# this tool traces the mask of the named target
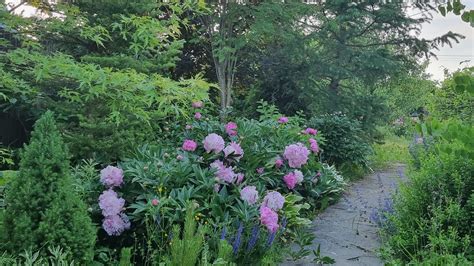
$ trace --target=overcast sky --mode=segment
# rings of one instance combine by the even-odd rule
[[[439,51],[434,51],[438,56],[437,61],[434,57],[431,61],[426,71],[432,75],[432,79],[437,80],[444,80],[444,69],[446,68],[451,72],[456,70],[461,67],[474,66],[474,28],[467,23],[461,20],[460,16],[456,16],[452,12],[445,17],[438,13],[433,13],[433,21],[429,24],[424,24],[422,30],[421,37],[429,39],[439,36],[450,31],[464,35],[467,38],[460,40],[460,43],[454,43],[452,49],[449,46],[441,47]],[[474,1],[461,1],[467,6],[466,9],[474,9]],[[471,60],[470,62],[460,65],[460,61]]]

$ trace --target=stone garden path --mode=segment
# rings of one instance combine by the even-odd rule
[[[381,244],[377,232],[377,225],[372,222],[370,217],[376,209],[383,208],[385,202],[396,189],[399,183],[405,179],[405,166],[400,164],[385,170],[376,172],[359,181],[352,183],[348,188],[339,202],[329,207],[314,220],[312,226],[313,231],[316,237],[310,249],[316,249],[320,243],[321,256],[328,256],[336,260],[335,265],[383,265],[383,262],[378,258],[377,253]],[[309,256],[295,262],[289,260],[281,265],[315,265],[311,262],[314,256]]]

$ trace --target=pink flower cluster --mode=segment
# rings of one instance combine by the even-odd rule
[[[121,234],[124,231],[130,228],[130,221],[127,215],[120,213],[121,214],[105,217],[102,224],[102,225],[107,234],[111,236],[114,235],[116,236]]]
[[[277,211],[283,208],[285,200],[283,196],[277,191],[273,191],[268,193],[264,198],[262,204],[260,208],[260,220],[262,224],[266,226],[269,231],[273,233],[279,228],[278,221],[278,216]]]
[[[291,172],[284,176],[283,179],[288,188],[289,189],[293,189],[295,186],[303,181],[303,175],[301,171],[297,170],[293,171],[295,172]]]
[[[237,174],[236,175],[236,184],[241,184],[244,178],[244,174],[243,173],[239,173]]]
[[[260,210],[260,220],[263,225],[265,225],[270,232],[275,233],[278,229],[279,228],[278,221],[278,214],[270,208],[268,207],[262,207]]]
[[[244,153],[243,149],[241,147],[238,143],[232,142],[223,150],[225,157],[227,157],[232,154],[237,161],[241,159],[243,157]]]
[[[267,193],[267,194],[264,198],[262,204],[262,206],[267,207],[275,211],[277,211],[284,207],[283,206],[285,201],[285,199],[280,193],[276,191],[274,191]]]
[[[241,199],[248,203],[250,205],[252,205],[256,203],[258,199],[258,191],[257,191],[255,186],[247,186],[243,188],[240,193],[241,197]]]
[[[285,183],[288,188],[289,189],[293,189],[295,186],[297,182],[297,180],[293,172],[290,173],[286,174],[283,178],[283,179]]]
[[[281,168],[281,165],[282,167],[284,163],[282,158],[278,156],[275,161],[275,167],[277,168]]]
[[[304,132],[304,134],[311,135],[317,135],[318,131],[316,129],[310,128],[306,128]]]
[[[230,136],[234,136],[237,135],[237,124],[233,122],[230,122],[226,124],[225,129],[226,133]]]
[[[236,176],[236,175],[231,167],[226,167],[221,160],[217,160],[210,164],[211,168],[217,169],[216,174],[216,176],[218,180],[228,183],[233,183],[234,179]]]
[[[103,192],[99,197],[99,206],[102,211],[102,215],[105,216],[110,216],[118,214],[122,211],[123,207],[124,207],[125,201],[123,198],[118,198],[118,196],[116,192],[111,189],[104,191]]]
[[[122,212],[125,202],[124,198],[119,198],[117,194],[112,188],[119,186],[123,183],[123,170],[113,166],[108,166],[100,171],[100,182],[110,189],[104,191],[99,197],[99,206],[104,217],[102,225],[103,229],[107,232],[108,235],[120,235],[125,230],[130,228],[130,222],[127,216]]]
[[[195,151],[195,150],[197,147],[197,143],[195,141],[191,140],[187,140],[189,139],[185,140],[182,146],[182,149],[185,151]]]
[[[201,101],[195,101],[197,102],[193,102],[192,105],[193,108],[202,108],[203,106],[203,102]]]
[[[283,116],[278,119],[278,123],[283,124],[288,122],[290,120],[286,117]]]
[[[123,182],[123,170],[119,168],[110,165],[100,171],[100,180],[102,184],[109,188],[117,187],[121,185]]]
[[[200,120],[202,118],[202,114],[200,112],[196,112],[194,116],[194,117],[196,120]]]
[[[309,139],[310,144],[310,148],[312,152],[316,154],[319,153],[319,146],[316,140],[312,138]]]
[[[104,219],[102,225],[104,229],[108,235],[119,235],[125,230],[130,228],[130,222],[127,216],[121,212],[126,201],[122,198],[119,198],[116,192],[110,189],[103,192],[99,197],[99,207],[101,208]]]
[[[309,154],[310,152],[303,144],[299,143],[296,144],[292,144],[286,147],[284,153],[284,158],[289,161],[288,162],[289,166],[293,168],[301,168],[301,166],[307,163]]]
[[[210,133],[203,141],[204,147],[207,153],[213,152],[217,154],[218,153],[222,151],[224,149],[225,143],[223,138],[217,134],[213,133]]]

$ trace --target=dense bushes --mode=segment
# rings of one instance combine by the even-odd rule
[[[113,161],[123,157],[141,143],[160,139],[164,126],[164,121],[182,119],[190,115],[188,103],[194,100],[206,100],[210,84],[198,78],[176,81],[156,74],[150,75],[139,73],[133,70],[116,70],[108,68],[102,68],[94,64],[80,63],[68,56],[60,54],[44,55],[38,52],[19,49],[0,56],[0,77],[5,84],[0,89],[6,100],[13,102],[7,108],[19,111],[33,120],[47,109],[54,110],[58,115],[58,122],[75,160],[81,158],[95,158],[102,162]],[[2,71],[3,64],[10,65],[10,71]]]
[[[395,213],[390,218],[388,236],[385,251],[390,260],[402,262],[420,262],[430,259],[433,263],[454,259],[461,264],[470,264],[462,256],[470,260],[474,260],[474,243],[472,237],[474,230],[472,222],[474,218],[474,163],[472,135],[474,131],[473,126],[460,124],[459,122],[444,122],[440,128],[429,127],[435,138],[435,143],[428,149],[422,149],[419,160],[420,168],[411,172],[409,182],[401,188],[400,194],[395,198]]]
[[[12,179],[7,187],[6,208],[2,231],[4,239],[1,245],[12,253],[29,249],[37,250],[46,246],[59,246],[72,255],[68,258],[81,263],[91,261],[93,254],[93,249],[95,238],[95,231],[88,216],[85,205],[74,193],[71,178],[69,174],[69,168],[68,155],[56,126],[51,112],[47,112],[36,124],[30,143],[23,152],[18,176]]]
[[[432,100],[429,105],[429,108],[433,115],[441,119],[458,119],[470,123],[474,123],[474,67],[470,67],[456,72],[444,81],[441,87],[436,89],[433,94]]]
[[[337,166],[343,166],[345,163],[348,167],[352,165],[365,167],[368,162],[368,157],[372,151],[368,140],[368,136],[362,131],[360,123],[356,120],[353,120],[342,114],[332,114],[314,118],[309,121],[309,125],[324,132],[324,142],[321,146],[322,150],[321,156],[324,161]]]

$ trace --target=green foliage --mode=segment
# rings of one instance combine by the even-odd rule
[[[259,3],[252,18],[246,49],[242,64],[236,74],[243,87],[251,88],[248,93],[242,92],[248,98],[241,105],[243,110],[252,109],[258,100],[263,99],[275,104],[286,114],[294,114],[299,109],[312,116],[340,111],[355,119],[363,118],[363,129],[373,128],[376,122],[388,117],[380,108],[384,104],[374,92],[376,88],[393,82],[404,73],[415,71],[419,68],[417,61],[421,56],[431,54],[430,49],[443,43],[448,43],[463,37],[451,32],[432,40],[421,39],[410,33],[409,29],[419,32],[422,24],[430,21],[432,17],[423,15],[416,18],[408,16],[401,2],[345,1],[324,1],[317,5],[308,5],[300,1],[286,1],[281,3],[269,2]],[[414,7],[420,14],[427,14],[433,8],[427,3],[418,3]],[[385,21],[391,21],[389,26]]]
[[[313,254],[315,258],[314,258],[312,262],[320,265],[323,264],[334,264],[335,262],[335,260],[330,257],[326,256],[322,256],[321,253],[320,248],[320,244],[318,244],[318,248],[315,250],[313,250]]]
[[[30,144],[26,146],[21,156],[20,169],[18,176],[12,180],[8,186],[6,200],[7,205],[3,228],[7,241],[4,247],[14,254],[29,249],[37,250],[45,245],[58,246],[70,254],[70,258],[82,262],[89,262],[92,258],[92,250],[95,239],[95,231],[89,218],[84,204],[73,191],[72,181],[69,172],[69,164],[67,152],[62,141],[51,112],[47,112],[35,125]]]
[[[293,194],[289,194],[285,196],[285,205],[283,211],[284,216],[287,220],[288,226],[294,226],[298,227],[303,226],[309,226],[312,221],[306,218],[300,217],[300,213],[310,208],[310,205],[307,203],[301,203],[303,197]]]
[[[295,231],[295,236],[294,243],[298,245],[298,249],[293,251],[290,251],[289,254],[294,261],[298,260],[311,254],[311,250],[307,248],[312,245],[313,241],[315,240],[315,236],[310,230],[308,227],[304,227]]]
[[[116,71],[109,68],[102,68],[94,64],[80,63],[68,56],[59,54],[52,56],[46,56],[36,52],[31,52],[24,50],[18,49],[2,58],[9,64],[9,69],[21,69],[21,75],[17,77],[22,83],[31,85],[27,91],[7,90],[9,99],[16,99],[16,104],[20,110],[28,110],[33,117],[37,116],[47,109],[53,109],[58,115],[61,128],[75,158],[89,158],[94,157],[101,161],[109,161],[118,159],[132,150],[141,143],[159,139],[157,132],[164,131],[156,123],[170,119],[181,119],[189,115],[189,103],[196,99],[205,100],[210,85],[198,77],[177,82],[156,74],[150,75],[141,74],[133,70],[122,70]],[[33,110],[27,106],[38,106]]]
[[[439,12],[444,16],[446,16],[446,14],[451,12],[458,16],[461,16],[462,21],[467,22],[465,23],[470,23],[471,27],[474,27],[474,10],[465,10],[466,5],[462,4],[461,0],[453,0],[451,1],[447,1],[446,6],[443,4],[444,5],[439,5],[438,8]]]
[[[395,201],[395,213],[389,218],[393,229],[387,232],[388,236],[385,249],[386,255],[390,260],[398,260],[404,263],[428,260],[433,263],[440,263],[451,258],[463,266],[468,260],[472,263],[474,251],[472,236],[474,229],[472,222],[474,216],[472,200],[474,196],[474,158],[472,150],[472,126],[454,122],[445,122],[441,124],[432,124],[426,128],[432,137],[434,142],[431,148],[421,153],[419,169],[410,174],[410,182],[402,186],[401,190]]]
[[[223,262],[231,262],[232,260],[232,246],[225,240],[220,240],[218,244],[218,249],[217,258],[223,260]]]
[[[207,92],[211,85],[204,81],[198,72],[186,79],[171,79],[171,70],[178,59],[184,41],[180,39],[181,30],[189,25],[189,19],[185,16],[196,6],[192,1],[166,3],[141,1],[130,3],[126,1],[103,1],[99,4],[86,0],[51,5],[48,11],[63,14],[63,16],[52,16],[46,19],[27,18],[11,14],[0,7],[0,14],[7,30],[11,31],[14,38],[22,41],[20,47],[11,47],[0,55],[0,108],[5,111],[21,114],[20,122],[27,125],[29,120],[35,120],[49,108],[58,115],[59,126],[75,160],[95,158],[100,162],[116,161],[144,142],[158,141],[164,133],[163,122],[184,118],[190,115],[189,102],[207,99]]]
[[[321,146],[322,150],[321,158],[330,164],[334,164],[337,166],[341,166],[346,163],[364,167],[368,164],[368,156],[372,153],[369,141],[365,138],[359,122],[350,119],[346,116],[341,114],[335,114],[312,118],[309,122],[309,125],[323,132],[325,141]]]
[[[11,149],[5,148],[1,146],[0,147],[0,169],[4,169],[10,167],[14,165],[13,152]]]
[[[179,225],[175,225],[173,228],[173,235],[171,240],[170,255],[170,260],[169,265],[178,266],[192,266],[196,265],[202,249],[204,242],[204,236],[206,229],[200,226],[199,228],[196,227],[196,223],[194,217],[194,208],[192,203],[190,203],[187,208],[186,215],[184,223],[184,229],[182,233]]]
[[[30,265],[28,266],[45,265],[70,266],[75,265],[73,260],[69,260],[70,254],[59,247],[48,247],[46,250],[46,256],[40,256],[45,253],[40,250],[36,251],[31,250],[26,250],[17,256],[11,255],[4,252],[4,253],[0,255],[0,265],[11,265],[13,266]]]
[[[131,264],[132,254],[132,248],[122,248],[121,250],[121,254],[119,264],[117,265],[122,266],[129,266],[133,264]]]
[[[396,163],[408,164],[410,160],[410,155],[408,151],[409,141],[405,137],[401,137],[390,135],[384,137],[385,138],[382,143],[375,143],[373,146],[374,153],[369,158],[370,163],[369,164],[372,169],[382,169],[391,166]]]
[[[16,171],[0,171],[0,209],[3,209],[5,206],[5,188],[12,179],[16,178],[18,172]],[[2,235],[0,233],[0,240]],[[0,226],[0,228],[3,228],[1,225]]]
[[[375,93],[383,98],[390,111],[388,121],[392,122],[399,118],[405,119],[414,113],[422,109],[427,107],[432,100],[433,96],[433,92],[437,90],[435,82],[431,81],[427,75],[423,73],[425,67],[421,67],[421,69],[408,74],[404,73],[398,75],[390,79],[389,82],[380,84],[376,89]]]
[[[436,89],[431,104],[428,106],[430,111],[434,117],[441,120],[450,119],[459,119],[470,123],[474,123],[474,68],[466,68],[466,69],[453,73],[450,77],[445,80],[440,88]]]

